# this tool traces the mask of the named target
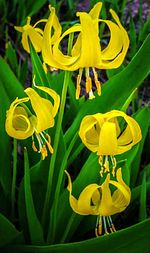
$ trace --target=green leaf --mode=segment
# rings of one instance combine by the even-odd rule
[[[146,199],[147,201],[146,196],[147,196],[146,193],[146,172],[145,174],[144,172],[143,177],[141,188],[140,201],[139,219],[139,221],[145,220],[147,218],[147,214],[146,207],[147,209],[146,204]]]
[[[144,173],[146,173],[146,181],[150,181],[150,164],[148,164],[140,173],[140,175],[139,175],[137,184],[141,184],[142,182],[142,178],[143,180]]]
[[[4,61],[2,57],[0,57],[0,61],[1,77],[1,81],[3,86],[10,101],[12,101],[17,97],[24,97],[24,90],[22,86],[10,68],[8,64]]]
[[[11,153],[11,139],[7,134],[5,130],[6,112],[8,110],[10,103],[9,99],[5,91],[4,86],[0,79],[0,123],[1,129],[0,134],[1,138],[0,145],[0,183],[3,189],[5,196],[5,197],[10,194],[11,188],[11,158],[12,160]],[[1,202],[0,205],[1,207]]]
[[[138,42],[139,46],[142,42],[142,40],[143,42],[150,30],[150,15],[149,15],[146,22],[144,24],[141,28],[139,33]]]
[[[128,228],[124,229],[108,235],[107,236],[103,236],[96,238],[79,242],[63,244],[50,245],[42,247],[43,246],[32,246],[16,245],[5,248],[5,253],[61,253],[78,253],[76,252],[84,253],[103,252],[112,253],[121,253],[119,252],[126,253],[134,253],[149,252],[149,243],[150,223],[150,219],[148,219]]]
[[[35,0],[37,1],[32,0],[28,2],[27,3],[26,9],[27,9],[29,13],[28,12],[28,16],[32,16],[32,15],[37,13],[43,6],[47,1],[48,0],[41,0],[43,1],[39,0]],[[48,9],[48,6],[47,7]]]
[[[130,16],[130,27],[129,25],[130,31],[129,30],[130,38],[130,48],[129,55],[131,59],[135,54],[137,50],[136,39],[136,31],[134,22],[132,16]]]
[[[142,134],[142,139],[139,144],[139,148],[137,153],[132,163],[131,168],[131,179],[132,185],[133,187],[136,182],[137,179],[138,181],[138,176],[140,167],[141,157],[143,149],[143,148],[147,134],[150,124],[150,110],[146,107],[138,111],[134,118],[136,119],[140,126]],[[148,120],[145,120],[146,119]]]
[[[16,75],[17,75],[18,68],[18,64],[17,59],[16,52],[12,46],[11,42],[8,42],[6,45],[6,58],[11,67],[11,68]]]
[[[30,238],[31,243],[34,244],[39,245],[44,243],[43,234],[42,228],[40,223],[37,217],[34,206],[33,200],[30,183],[29,163],[28,158],[27,151],[25,149],[24,154],[25,163],[24,166],[25,171],[24,180],[24,188],[25,200],[26,212],[28,227]]]
[[[23,240],[22,235],[21,237],[22,233],[18,231],[15,227],[6,217],[1,214],[0,215],[0,247],[2,247],[8,244],[11,244],[14,240],[17,243],[21,243]]]
[[[99,98],[96,94],[96,99],[86,101],[82,107],[79,111],[73,123],[66,133],[65,137],[66,139],[66,143],[69,143],[75,133],[78,129],[82,118],[88,114],[93,114],[99,112],[106,112],[112,109],[117,109],[121,108],[127,99],[131,94],[135,88],[139,86],[149,73],[150,69],[150,52],[149,48],[150,40],[150,35],[149,35],[129,65],[122,71],[118,74],[114,76],[103,85],[102,90],[102,94]]]
[[[27,79],[28,71],[28,58],[26,57],[22,65],[20,64],[19,72],[18,77],[19,75],[19,80],[22,84],[24,86]]]
[[[48,86],[49,88],[49,81],[45,72],[44,71],[42,63],[39,56],[38,55],[33,47],[31,43],[30,44],[30,53],[32,62],[33,70],[33,78],[35,74],[35,81],[37,85]]]

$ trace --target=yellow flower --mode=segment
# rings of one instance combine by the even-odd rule
[[[90,67],[93,72],[95,84],[99,95],[101,94],[101,89],[97,74],[95,68],[102,69],[106,69],[115,68],[119,67],[122,63],[127,52],[129,44],[129,39],[127,33],[121,24],[117,15],[113,10],[109,10],[115,22],[99,19],[99,15],[101,10],[102,4],[101,2],[98,2],[89,13],[81,12],[77,12],[77,15],[80,19],[80,23],[73,26],[66,31],[57,39],[53,45],[51,40],[52,32],[52,25],[56,17],[54,8],[50,7],[51,12],[45,27],[43,37],[43,42],[42,53],[44,62],[50,66],[55,68],[60,69],[71,71],[79,70],[79,74],[77,77],[77,84],[76,97],[78,100],[80,93],[80,84],[82,76],[83,68],[85,68],[86,82],[86,91],[89,95],[90,98],[93,98],[92,85],[92,81],[90,75]],[[73,33],[79,33],[76,40],[71,52],[71,55],[64,54],[60,49],[60,43],[64,38]],[[99,35],[99,23],[104,22],[108,27],[110,31],[110,39],[108,45],[102,51],[101,47]]]
[[[60,98],[58,94],[53,90],[47,87],[35,86],[37,88],[47,93],[54,100],[54,105],[47,99],[40,97],[35,90],[31,88],[27,88],[25,91],[28,97],[22,98],[20,99],[16,98],[12,103],[8,111],[7,111],[5,128],[8,135],[14,138],[22,140],[32,136],[33,141],[32,144],[34,151],[37,151],[42,154],[43,159],[48,155],[46,145],[51,153],[53,153],[53,149],[50,144],[51,140],[49,135],[45,131],[45,130],[54,126],[54,117],[56,116],[59,106],[60,102]],[[24,103],[28,102],[30,101],[35,114],[32,114],[28,107]],[[39,150],[35,147],[34,136],[35,135],[39,145]]]
[[[14,28],[18,31],[22,33],[22,44],[24,49],[29,53],[30,53],[29,43],[28,39],[30,39],[31,42],[36,51],[39,52],[42,50],[43,31],[43,30],[37,27],[36,27],[39,23],[46,22],[47,22],[47,19],[42,19],[35,23],[36,24],[32,26],[30,25],[31,19],[31,17],[28,17],[27,19],[27,23],[23,26],[15,26]]]
[[[104,182],[100,185],[94,183],[87,186],[84,189],[80,194],[79,198],[77,200],[72,194],[72,184],[70,176],[67,171],[65,171],[67,175],[68,179],[68,186],[67,188],[69,192],[69,199],[70,205],[74,212],[75,212],[81,215],[97,215],[98,217],[98,221],[96,225],[96,235],[101,235],[102,233],[102,219],[106,224],[106,220],[108,223],[110,232],[116,231],[115,230],[115,229],[110,216],[121,212],[125,210],[129,204],[130,203],[131,193],[130,189],[125,183],[122,178],[122,172],[120,167],[117,171],[117,181],[111,180],[110,177],[110,173],[108,173]],[[112,194],[111,192],[109,185],[113,185],[117,188]],[[106,233],[108,232],[106,226],[104,226],[105,232]],[[107,217],[106,219],[105,221],[105,217]]]
[[[103,114],[99,113],[92,115],[88,115],[83,118],[80,127],[79,131],[79,135],[82,141],[87,148],[93,152],[96,152],[99,157],[99,162],[102,167],[102,173],[104,167],[105,171],[109,171],[109,166],[111,161],[112,169],[112,174],[114,174],[114,170],[116,166],[116,161],[114,155],[121,154],[129,150],[136,144],[140,141],[142,137],[140,128],[137,122],[132,118],[121,111],[115,110],[111,111]],[[124,124],[119,123],[122,118]]]
[[[31,17],[29,17],[28,16],[26,25],[22,26],[15,26],[14,28],[18,31],[22,33],[22,44],[24,49],[29,53],[30,53],[29,43],[28,39],[30,39],[31,42],[36,51],[37,52],[41,52],[42,48],[43,38],[43,30],[37,27],[36,26],[40,23],[47,22],[47,19],[42,19],[38,21],[32,26],[30,25],[31,19]],[[54,32],[53,30],[53,35],[51,39],[51,43],[53,44],[60,36],[61,32],[61,28],[60,24],[56,15],[55,15],[53,24],[52,25]]]

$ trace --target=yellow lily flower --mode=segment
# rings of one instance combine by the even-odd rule
[[[136,144],[141,140],[142,136],[140,128],[137,122],[131,117],[125,114],[124,112],[116,110],[111,111],[103,114],[99,113],[92,115],[88,115],[83,118],[80,127],[79,131],[79,135],[82,141],[87,148],[93,152],[96,152],[99,157],[99,162],[102,168],[101,172],[103,173],[103,169],[105,169],[104,172],[109,171],[109,167],[111,163],[112,169],[112,173],[114,176],[114,170],[116,166],[116,161],[114,157],[116,155],[121,154],[129,150]],[[124,129],[119,124],[118,119],[123,119],[124,123]]]
[[[100,185],[94,183],[87,186],[84,189],[80,194],[79,198],[77,200],[72,194],[72,184],[70,176],[66,170],[65,173],[67,174],[68,180],[68,184],[67,188],[69,192],[69,199],[70,205],[74,212],[75,212],[81,215],[97,215],[98,217],[97,223],[96,226],[96,231],[95,231],[97,236],[102,234],[102,224],[104,221],[104,225],[105,233],[108,233],[106,226],[106,220],[108,223],[110,232],[114,232],[116,230],[115,229],[110,216],[121,212],[125,210],[129,204],[130,202],[131,197],[131,193],[130,189],[125,183],[122,178],[122,172],[120,167],[117,171],[116,178],[117,176],[117,181],[111,180],[110,177],[110,173],[108,173],[104,182]],[[111,192],[109,185],[113,185],[117,188],[112,194]]]
[[[102,94],[101,93],[101,89],[97,74],[95,68],[102,69],[116,68],[121,65],[127,52],[129,45],[129,39],[127,33],[121,24],[117,15],[113,10],[110,10],[111,15],[115,21],[115,23],[111,21],[99,19],[99,15],[101,10],[102,4],[101,2],[98,2],[89,13],[81,12],[77,12],[77,16],[80,18],[80,23],[73,26],[66,31],[55,41],[53,46],[51,38],[52,30],[52,25],[56,16],[55,14],[55,10],[52,6],[50,9],[51,13],[45,26],[43,37],[43,42],[42,53],[44,62],[50,66],[56,68],[70,71],[74,71],[79,69],[79,73],[77,77],[77,82],[76,97],[78,100],[80,93],[80,84],[82,76],[83,70],[85,67],[86,83],[86,91],[89,95],[89,97],[93,99],[92,82],[90,75],[90,67],[93,72],[95,84],[97,88],[98,95]],[[64,38],[73,33],[79,33],[70,55],[63,54],[63,53],[60,49],[60,43]],[[110,31],[110,39],[108,45],[102,51],[101,47],[99,35],[99,23],[101,22],[105,23],[108,27]]]
[[[29,53],[30,53],[29,42],[28,40],[29,38],[31,42],[36,51],[36,52],[40,52],[42,49],[43,31],[43,30],[37,27],[36,27],[39,23],[46,22],[47,22],[47,19],[42,19],[35,23],[36,24],[32,26],[30,25],[31,19],[31,17],[27,17],[27,23],[23,26],[17,26],[13,27],[16,28],[14,29],[22,33],[22,44],[24,49]]]
[[[53,90],[47,87],[35,86],[36,88],[41,90],[47,93],[54,100],[54,105],[47,99],[40,97],[34,89],[30,88],[25,89],[25,93],[29,96],[21,99],[16,98],[12,103],[8,111],[7,111],[5,128],[8,135],[14,138],[22,140],[32,136],[33,141],[32,144],[32,148],[42,154],[43,160],[48,155],[46,145],[51,153],[53,153],[53,149],[51,145],[51,140],[49,135],[45,131],[45,130],[54,126],[54,117],[56,116],[59,106],[60,102],[60,98],[58,94]],[[28,102],[29,100],[35,113],[36,114],[32,114],[28,107],[24,103]],[[39,150],[35,147],[34,136],[35,135],[39,145]]]
[[[36,51],[37,52],[41,52],[42,48],[43,38],[43,30],[37,27],[38,24],[40,23],[47,22],[47,19],[42,19],[38,21],[32,26],[30,25],[31,19],[31,17],[29,17],[28,16],[26,25],[22,26],[15,26],[14,28],[18,31],[22,33],[22,44],[24,49],[29,53],[30,53],[29,43],[28,39],[30,39],[31,42]],[[59,38],[61,34],[61,26],[56,15],[55,15],[53,24],[52,25],[54,32],[53,30],[53,35],[51,39],[51,43],[53,44]]]

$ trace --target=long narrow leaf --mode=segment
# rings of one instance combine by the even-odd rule
[[[33,201],[31,189],[30,182],[29,164],[28,159],[27,152],[25,149],[24,153],[25,163],[25,169],[24,184],[25,202],[26,207],[27,219],[29,231],[31,243],[33,244],[40,245],[44,243],[43,234],[42,228],[40,223],[36,215],[36,214]]]

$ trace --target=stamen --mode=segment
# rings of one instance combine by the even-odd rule
[[[76,84],[76,99],[79,99],[80,94],[81,90],[80,84],[81,82],[82,77],[83,69],[79,69],[79,73],[77,77]]]
[[[95,98],[93,91],[91,90],[89,93],[89,99],[91,100]]]
[[[38,150],[35,145],[34,136],[32,134],[32,148],[36,153]]]
[[[101,166],[103,166],[103,156],[100,155],[98,161]]]
[[[35,142],[33,140],[32,144],[32,148],[36,153],[38,150],[35,145]]]
[[[104,228],[105,234],[106,235],[110,233],[107,231],[107,226],[105,216],[101,216],[103,217]]]
[[[100,96],[101,94],[101,85],[99,79],[98,81],[98,76],[97,72],[96,72],[94,67],[92,68],[94,76],[94,80],[97,90],[98,95]]]
[[[109,172],[110,172],[109,167],[109,163],[108,156],[105,156],[104,169],[105,167],[104,173]]]
[[[99,156],[99,157],[98,161],[101,167],[100,172],[100,176],[103,177],[104,168],[103,163],[103,156]]]
[[[43,131],[43,133],[41,132],[40,134],[44,140],[45,141],[50,152],[50,153],[53,153],[53,149],[52,146],[50,144],[51,143],[51,140],[49,134],[47,134],[46,132]],[[48,138],[46,139],[45,136]],[[45,133],[43,134],[43,133]],[[45,134],[45,136],[44,135]]]
[[[111,218],[111,216],[109,216],[107,217],[108,221],[109,225],[110,223],[110,231],[112,232],[116,232],[116,230]]]
[[[44,160],[46,156],[47,158],[48,155],[47,150],[45,145],[43,145],[41,151],[40,151],[42,155],[42,160]]]
[[[92,89],[92,81],[90,76],[89,75],[89,68],[85,68],[86,82],[86,92],[89,93]]]
[[[38,153],[40,153],[42,149],[43,143],[43,142],[39,134],[35,133],[36,137],[38,141],[39,147]]]
[[[117,165],[116,158],[114,156],[110,156],[112,164],[112,172],[113,178],[115,176],[115,172],[116,166]]]
[[[98,237],[102,235],[102,234],[106,235],[110,233],[116,232],[116,230],[111,218],[111,216],[103,216],[99,215],[97,218],[95,230],[95,234],[97,238]],[[104,234],[103,231],[103,226],[104,228]]]
[[[76,84],[76,99],[79,99],[79,97],[81,90],[80,84],[81,80],[81,77],[78,73]]]
[[[95,232],[96,237],[98,237],[102,235],[102,216],[98,216],[97,219],[96,225]]]
[[[50,143],[51,143],[51,140],[49,135],[47,133],[46,136],[48,140],[46,140],[46,143],[49,150],[51,154],[53,153],[53,149]]]

